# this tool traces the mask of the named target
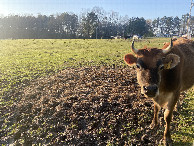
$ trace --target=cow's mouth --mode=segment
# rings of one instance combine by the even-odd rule
[[[155,98],[157,94],[155,93],[156,94],[152,93],[151,93],[149,94],[144,94],[146,97],[151,98]]]
[[[142,89],[143,92],[142,92],[146,97],[150,98],[153,98],[157,96],[159,91],[158,92],[158,87],[155,85],[151,85],[153,86],[146,86],[148,87],[144,86],[143,85]]]

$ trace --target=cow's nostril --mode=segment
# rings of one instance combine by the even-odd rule
[[[156,92],[157,92],[158,88],[157,86],[153,86],[153,91]]]
[[[146,91],[149,89],[145,86],[143,86],[143,89]]]
[[[149,97],[154,97],[156,94],[158,90],[158,89],[157,85],[151,85],[149,86],[143,86],[144,91],[144,95],[145,94]]]

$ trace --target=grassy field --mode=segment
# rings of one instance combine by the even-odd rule
[[[130,51],[131,40],[0,40],[0,106],[7,106],[13,103],[14,100],[17,100],[10,96],[13,100],[5,100],[7,95],[18,89],[29,85],[29,83],[35,79],[48,76],[58,72],[69,67],[74,67],[76,68],[84,66],[99,66],[104,65],[108,66],[117,65],[122,66],[126,66],[123,60],[123,56]],[[181,115],[180,114],[181,121],[173,121],[178,122],[180,126],[176,129],[177,133],[173,133],[172,137],[176,142],[177,145],[181,145],[185,142],[192,145],[193,139],[194,137],[193,132],[193,128],[190,123],[194,120],[193,118],[194,108],[194,94],[193,89],[187,92],[185,101],[182,108],[183,109]],[[162,48],[164,42],[170,41],[170,39],[162,38],[157,38],[153,39],[149,39],[140,41],[135,44],[136,48],[141,48],[145,46]]]
[[[123,40],[1,40],[0,43],[0,87],[1,85],[0,94],[2,95],[4,91],[9,91],[10,89],[17,88],[18,86],[36,78],[48,75],[68,67],[72,67],[73,66],[77,67],[81,66],[102,65],[113,65],[111,64],[120,65],[125,65],[123,60],[123,56],[127,53],[131,51],[130,48],[131,43],[128,39],[127,41]],[[169,41],[169,39],[152,39],[148,40],[142,40],[141,43],[137,43],[135,47],[140,48],[146,45],[151,47],[152,46],[156,46],[160,48],[164,42]]]
[[[0,79],[1,93],[2,93],[11,89],[12,87],[16,88],[19,83],[25,84],[25,82],[40,77],[48,75],[68,67],[76,66],[74,67],[83,66],[103,64],[123,64],[123,54],[128,51],[129,43],[125,41],[97,40],[0,40],[0,69],[1,81]]]

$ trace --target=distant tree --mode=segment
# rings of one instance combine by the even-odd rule
[[[180,33],[182,34],[186,34],[187,32],[187,23],[189,18],[189,14],[188,13],[184,15],[182,15],[182,19],[180,29]]]
[[[99,20],[98,22],[98,16],[93,12],[89,12],[91,13],[87,13],[87,16],[82,18],[81,27],[82,28],[81,31],[83,32],[81,32],[83,37],[86,38],[95,38],[96,31],[98,24]]]
[[[103,8],[95,7],[91,10],[86,10],[85,12],[81,12],[79,16],[72,13],[65,12],[60,14],[51,15],[47,16],[47,15],[38,14],[38,16],[28,15],[22,15],[24,16],[16,15],[10,15],[6,17],[0,17],[0,39],[5,38],[21,39],[25,38],[38,39],[51,39],[74,38],[109,38],[112,36],[121,36],[134,35],[134,34],[142,36],[153,36],[153,31],[155,34],[159,32],[165,34],[179,34],[180,31],[182,35],[187,29],[186,27],[188,19],[188,14],[182,16],[182,19],[164,16],[164,17],[153,20],[145,20],[144,18],[140,18],[136,17],[130,18],[127,16],[121,17],[118,12],[110,11],[112,12],[106,12]],[[192,28],[194,25],[194,18],[192,18],[190,26]]]
[[[59,26],[59,30],[58,32],[61,36],[61,38],[76,38],[76,35],[78,27],[78,19],[77,15],[73,14],[65,13],[60,14],[62,15],[58,15],[56,19],[58,20]]]
[[[169,17],[163,16],[165,17],[155,19],[154,21],[153,19],[152,25],[152,29],[155,34],[160,33],[167,36],[178,35],[179,35],[180,29],[180,25],[181,21],[178,17],[172,18],[174,17]]]
[[[178,16],[176,16],[173,21],[174,23],[173,34],[177,34],[179,37],[180,33],[181,19],[180,20]]]
[[[146,22],[148,30],[143,36],[144,37],[153,37],[154,35],[152,27],[152,20],[151,19],[147,19]]]
[[[148,33],[149,29],[148,24],[147,24],[145,19],[144,18],[140,18],[136,17],[137,18],[131,18],[128,23],[127,29],[127,33],[131,34],[132,35],[136,34],[137,35],[143,36],[144,34]]]
[[[159,28],[160,24],[160,18],[158,16],[158,18],[153,20],[152,24],[152,28]]]
[[[160,26],[162,30],[163,34],[169,34],[167,35],[171,34],[174,28],[173,17],[168,17],[164,16],[164,17],[160,19]]]

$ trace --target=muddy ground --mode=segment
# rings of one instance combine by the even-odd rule
[[[109,67],[103,66],[98,66],[94,67],[84,67],[76,69],[70,68],[66,69],[55,75],[45,78],[38,79],[30,83],[30,85],[18,91],[13,91],[10,96],[15,99],[15,103],[8,107],[1,107],[1,112],[5,115],[3,121],[1,118],[1,128],[5,127],[3,131],[1,131],[1,144],[13,144],[15,145],[23,143],[25,145],[39,144],[52,145],[93,145],[107,145],[111,144],[120,145],[157,145],[162,138],[164,127],[163,110],[159,113],[160,119],[160,126],[157,131],[151,130],[150,131],[149,126],[153,117],[153,105],[152,101],[148,100],[140,94],[138,85],[136,79],[134,68],[113,66]],[[178,124],[173,122],[171,128],[174,132]],[[179,120],[177,112],[176,111],[173,120]]]

